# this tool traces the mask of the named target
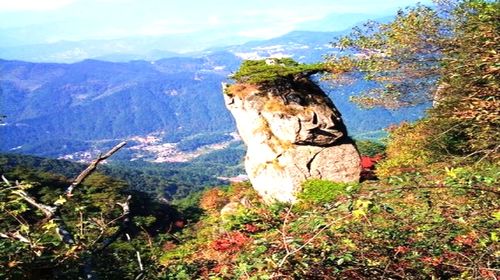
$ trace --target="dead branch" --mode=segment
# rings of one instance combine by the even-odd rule
[[[286,232],[287,222],[288,224],[288,219],[290,215],[293,205],[287,209],[286,215],[283,222],[282,229],[281,231],[283,244],[288,255],[290,253]]]
[[[119,202],[115,203],[121,207],[122,207],[123,212],[121,216],[119,216],[123,219],[120,228],[110,237],[104,240],[100,248],[97,249],[96,252],[102,251],[106,249],[106,248],[117,240],[125,231],[128,227],[130,222],[130,216],[129,218],[130,211],[129,202],[131,198],[130,194],[126,200],[126,201],[122,203]]]
[[[74,244],[75,242],[71,233],[71,232],[68,231],[66,225],[63,220],[59,215],[55,215],[53,219],[54,223],[57,225],[56,228],[56,232],[61,240],[66,244]]]
[[[66,226],[60,214],[60,209],[64,203],[53,202],[53,206],[48,206],[38,202],[26,192],[21,189],[18,182],[16,182],[16,190],[12,191],[12,192],[20,197],[28,203],[41,211],[46,216],[42,223],[45,223],[52,219],[56,225],[56,232],[64,244],[74,244],[75,242],[71,233],[66,228]],[[75,178],[65,191],[66,197],[71,197],[73,190],[91,174],[95,171],[99,163],[105,160],[127,144],[125,142],[121,142],[103,155],[101,155],[96,159],[83,171]],[[112,237],[104,242],[104,244],[99,251],[103,250],[112,243],[124,232],[124,228],[127,227],[130,221],[129,216],[130,212],[129,203],[131,196],[128,196],[127,200],[123,203],[117,203],[123,210],[123,223],[125,226],[121,227]],[[92,259],[91,255],[97,251],[93,251],[87,260],[84,268],[86,279],[97,279],[92,268]],[[13,233],[0,233],[0,238],[5,238],[12,239],[31,244],[30,240],[23,236],[18,232]],[[136,279],[142,278],[144,272],[139,252],[137,250],[136,253],[140,268],[140,273]],[[2,175],[2,179],[8,187],[12,187],[11,183]],[[130,238],[127,233],[127,237]]]
[[[141,257],[139,251],[136,250],[136,256],[140,271],[139,274],[134,278],[137,279],[141,279],[144,273],[144,270]],[[128,233],[125,233],[128,243],[129,241],[130,243],[131,239]]]
[[[45,216],[50,219],[55,213],[56,208],[54,207],[49,206],[36,202],[36,200],[24,191],[20,189],[15,190],[11,192],[15,194],[16,194],[22,198],[24,200],[41,211],[42,211]]]
[[[64,222],[60,216],[59,211],[63,203],[54,204],[54,206],[48,206],[38,202],[26,192],[19,188],[19,189],[13,191],[13,193],[18,195],[24,200],[44,213],[45,216],[44,223],[52,219],[56,225],[56,232],[62,241],[67,244],[75,244],[74,240],[70,232],[66,228]],[[66,196],[71,197],[73,190],[96,169],[98,164],[112,155],[121,148],[126,145],[126,142],[121,142],[103,155],[101,155],[96,159],[83,171],[77,176],[66,190]],[[2,179],[9,187],[12,184],[2,175]],[[19,183],[17,181],[15,186],[19,187]],[[127,214],[129,211],[127,208]]]
[[[123,212],[122,216],[128,216],[130,212],[129,202],[131,198],[131,195],[129,195],[126,200],[126,201],[122,203],[119,202],[115,203],[121,207],[122,207]]]
[[[1,176],[2,179],[8,187],[11,187],[12,186],[10,182],[8,181],[4,175]]]
[[[75,178],[69,187],[65,191],[67,197],[72,197],[72,191],[86,178],[93,172],[94,172],[100,162],[108,158],[116,152],[121,148],[126,145],[126,142],[121,142],[110,150],[105,154],[100,156],[95,160],[83,171]],[[59,236],[64,243],[69,244],[74,244],[74,240],[70,232],[67,230],[63,220],[58,214],[56,217],[56,213],[59,213],[60,207],[64,204],[60,203],[62,204],[57,204],[53,207],[53,211],[52,215],[47,217],[48,219],[53,218],[55,223],[57,224],[56,231]]]
[[[126,145],[126,142],[121,142],[106,153],[103,155],[99,155],[97,159],[96,159],[83,171],[75,178],[65,192],[68,197],[72,196],[72,191],[87,177],[94,172],[98,165],[100,163],[108,158],[124,146]]]
[[[103,251],[109,246],[117,240],[124,232],[129,242],[131,237],[124,231],[129,227],[130,223],[130,208],[129,203],[131,199],[131,195],[129,195],[123,203],[119,202],[115,203],[122,208],[122,215],[113,221],[116,221],[122,218],[122,222],[118,230],[110,237],[104,240],[99,248],[93,250],[88,256],[85,261],[84,270],[85,275],[86,279],[98,279],[93,269],[93,257],[94,255]],[[143,274],[143,269],[141,260],[140,255],[138,251],[136,251],[137,258],[140,266],[141,274]],[[94,244],[100,240],[102,233],[93,243]]]
[[[7,233],[0,233],[0,237],[3,238],[17,240],[21,242],[31,244],[31,241],[26,237],[22,235],[18,232],[11,233],[9,232]]]

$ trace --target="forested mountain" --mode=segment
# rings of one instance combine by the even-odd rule
[[[174,198],[184,197],[191,193],[202,190],[209,186],[223,185],[228,183],[217,178],[219,176],[235,176],[243,172],[240,165],[243,154],[242,147],[233,145],[225,150],[211,153],[200,157],[193,161],[184,163],[160,163],[136,162],[121,162],[114,164],[108,164],[101,166],[98,170],[103,174],[124,181],[127,185],[124,190],[145,192],[152,197],[170,200]],[[85,168],[85,164],[62,160],[51,159],[34,156],[11,154],[0,154],[0,174],[9,175],[30,174],[34,172],[42,172],[61,175],[67,178],[74,178]]]
[[[126,63],[113,63],[89,60],[74,64],[37,64],[13,61],[1,61],[2,81],[2,113],[7,116],[6,120],[7,124],[2,127],[2,148],[6,149],[58,139],[86,140],[111,139],[134,135],[139,135],[161,130],[168,135],[189,135],[203,132],[232,130],[233,126],[228,114],[223,109],[222,95],[218,94],[221,83],[229,73],[217,60],[216,56],[201,58],[179,58],[157,61],[153,63],[141,61]]]
[[[2,60],[0,64],[0,150],[11,152],[0,155],[0,279],[29,279],[182,279],[409,279],[413,280],[436,279],[493,280],[499,279],[500,225],[500,105],[498,99],[499,80],[500,2],[487,0],[440,0],[429,6],[419,4],[401,10],[387,23],[370,22],[335,41],[351,51],[345,56],[331,56],[319,63],[305,64],[294,62],[314,60],[315,50],[329,52],[327,43],[308,44],[307,33],[293,33],[287,38],[204,52],[197,57],[170,58],[152,62],[140,61],[117,63],[89,60],[71,64],[43,64]],[[240,63],[240,59],[287,55],[293,58],[243,62],[234,77],[243,90],[267,89],[278,95],[283,89],[283,102],[263,107],[292,111],[312,101],[299,91],[285,87],[286,80],[306,79],[316,71],[327,71],[332,76],[312,77],[334,99],[351,134],[360,137],[403,119],[421,119],[391,126],[383,143],[356,140],[363,170],[353,182],[326,181],[321,173],[294,186],[294,200],[280,202],[264,199],[250,182],[234,181],[228,186],[217,177],[241,174],[241,160],[245,150],[222,103],[220,84]],[[281,125],[279,120],[256,123],[247,131],[266,140],[274,139],[271,125]],[[360,110],[347,100],[352,99],[361,104],[391,108],[421,104],[408,110],[380,109]],[[290,148],[290,140],[270,144],[269,150]],[[284,168],[277,159],[263,163],[275,166],[277,178]],[[71,162],[19,153],[43,154],[52,157],[66,156]],[[264,189],[278,189],[273,178],[266,180]],[[313,130],[319,129],[317,114],[311,115]],[[90,165],[73,162],[78,159],[92,160],[99,155]],[[301,175],[311,173],[312,159]],[[432,107],[422,114],[424,106],[433,100]],[[223,94],[239,97],[228,88]],[[259,165],[255,172],[270,172]],[[303,7],[320,8],[308,2]],[[205,188],[221,182],[224,186]],[[330,167],[330,160],[319,164]],[[247,99],[252,95],[238,92]],[[81,180],[71,180],[77,173]]]
[[[134,136],[143,136],[155,133],[161,136],[163,142],[177,142],[185,137],[210,133],[224,133],[235,131],[234,123],[223,103],[220,84],[236,69],[242,58],[257,58],[271,56],[291,56],[301,61],[316,61],[331,50],[327,42],[341,33],[329,32],[293,32],[284,36],[270,40],[252,42],[242,45],[207,51],[197,57],[180,57],[163,59],[151,62],[145,61],[136,61],[117,63],[93,60],[88,60],[71,64],[40,63],[0,60],[0,113],[7,116],[0,128],[1,141],[0,151],[17,152],[55,157],[102,148],[102,141],[116,141]],[[371,87],[370,83],[360,80],[344,87],[332,87],[324,82],[324,86],[343,115],[351,134],[357,135],[381,129],[404,120],[413,120],[421,116],[423,107],[411,108],[398,111],[391,111],[384,109],[361,110],[349,101],[349,97]]]

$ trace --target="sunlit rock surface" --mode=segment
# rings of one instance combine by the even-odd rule
[[[358,181],[361,170],[359,154],[348,135],[339,113],[332,102],[321,89],[307,78],[303,78],[284,83],[278,86],[268,87],[238,83],[230,86],[224,85],[224,94],[226,105],[235,119],[240,136],[247,146],[247,152],[245,160],[245,169],[253,186],[266,201],[294,202],[304,180],[315,178],[342,182],[349,182]]]

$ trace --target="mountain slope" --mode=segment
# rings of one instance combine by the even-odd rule
[[[0,150],[55,157],[59,157],[78,152],[88,152],[112,140],[125,139],[153,134],[160,139],[160,143],[176,142],[186,137],[211,133],[227,133],[235,130],[234,122],[224,105],[220,85],[239,65],[242,59],[275,56],[287,56],[303,62],[318,61],[323,55],[333,51],[328,43],[338,32],[314,32],[296,31],[277,38],[202,52],[196,57],[173,57],[152,62],[136,61],[116,63],[96,60],[88,60],[71,64],[40,63],[0,60],[0,114],[8,116],[0,127]],[[349,101],[349,97],[374,85],[362,80],[351,85],[342,87],[335,87],[322,83],[324,89],[334,101],[343,116],[350,133],[356,135],[378,130],[403,120],[413,120],[422,115],[423,107],[392,111],[383,109],[361,110]],[[135,154],[129,145],[127,155]]]
[[[0,61],[0,70],[3,74],[1,82],[2,113],[7,116],[7,123],[0,128],[6,140],[2,142],[2,147],[11,147],[39,141],[32,138],[85,140],[115,138],[161,130],[167,134],[191,134],[219,130],[231,130],[233,126],[226,112],[221,110],[223,101],[219,91],[220,82],[226,79],[228,72],[222,69],[215,70],[214,60],[186,58],[178,58],[171,60],[160,60],[153,64],[146,62],[114,63],[89,60],[74,64],[40,64],[12,61]],[[13,133],[17,137],[8,137]],[[18,138],[22,135],[29,136]]]

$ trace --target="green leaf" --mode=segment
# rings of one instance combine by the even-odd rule
[[[500,221],[500,211],[495,211],[497,212],[493,212],[492,215],[497,221]]]
[[[62,205],[67,201],[64,197],[60,196],[59,197],[54,203],[54,205]]]
[[[490,239],[495,242],[498,242],[499,240],[499,238],[497,232],[491,232],[490,235]]]
[[[25,224],[21,225],[20,230],[20,231],[25,233],[29,233],[29,231],[30,227],[27,225],[23,225]]]

